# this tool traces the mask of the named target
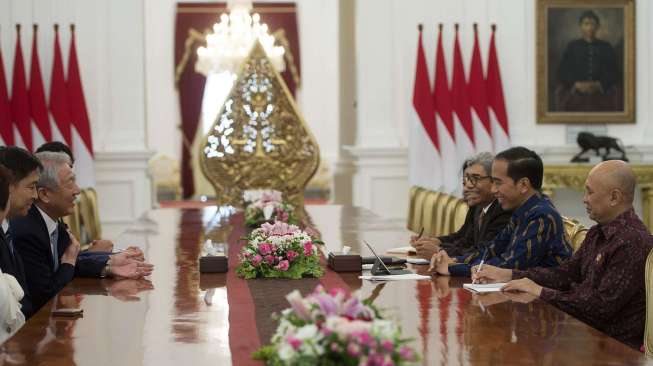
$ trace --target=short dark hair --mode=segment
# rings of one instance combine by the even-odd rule
[[[0,164],[0,211],[3,211],[7,206],[9,198],[9,186],[12,182],[12,174],[10,170]]]
[[[0,163],[10,170],[13,176],[12,183],[13,184],[23,179],[36,170],[42,169],[42,165],[34,155],[22,148],[14,146],[10,146],[6,147],[0,147]]]
[[[594,11],[590,10],[587,10],[583,12],[579,18],[579,19],[578,23],[581,24],[584,19],[589,18],[594,20],[597,25],[600,25],[600,20],[598,16]]]
[[[508,164],[507,175],[515,182],[523,178],[527,178],[534,189],[540,190],[542,186],[543,176],[543,164],[541,159],[537,153],[524,147],[512,147],[497,154],[494,160],[505,160]]]
[[[70,157],[71,164],[74,164],[75,160],[71,150],[69,146],[68,146],[62,142],[58,141],[54,141],[50,142],[47,142],[41,145],[40,147],[36,149],[35,153],[46,152],[62,152],[66,154]]]

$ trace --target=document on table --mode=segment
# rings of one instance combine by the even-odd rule
[[[430,261],[426,259],[420,258],[407,258],[407,263],[411,264],[422,265],[426,265],[430,264]]]
[[[410,246],[404,246],[406,247],[402,247],[392,248],[386,251],[387,253],[392,254],[407,254],[405,255],[411,254],[415,254],[416,252],[414,247]]]
[[[506,283],[479,284],[476,284],[470,283],[468,284],[464,284],[463,287],[464,288],[474,292],[481,293],[496,292],[500,292],[502,287],[506,285]]]
[[[416,274],[411,274],[389,275],[365,275],[359,276],[359,279],[363,279],[373,281],[388,281],[411,280],[430,280],[432,276],[428,276]]]

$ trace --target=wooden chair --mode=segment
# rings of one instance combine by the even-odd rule
[[[437,206],[441,196],[444,195],[440,192],[434,191],[427,191],[427,198],[424,203],[423,210],[422,220],[417,231],[424,227],[424,235],[432,236],[436,235],[437,229]]]
[[[70,215],[63,218],[63,222],[67,225],[71,233],[77,238],[79,238],[81,229],[80,228],[80,205],[79,200],[75,203],[73,214]]]
[[[92,188],[87,188],[82,190],[80,197],[80,243],[87,243],[101,238],[101,227],[98,208],[96,191]]]
[[[574,253],[578,250],[583,242],[588,231],[586,227],[576,220],[571,218],[565,217],[563,215],[563,224],[565,232],[565,236],[572,247]]]
[[[463,226],[466,217],[469,210],[469,207],[464,200],[460,199],[457,203],[454,214],[453,227],[453,231],[459,230]]]
[[[421,228],[423,221],[424,204],[427,197],[429,190],[424,189],[417,192],[415,198],[415,203],[413,209],[413,226],[414,230],[412,231],[418,232]]]
[[[415,222],[415,208],[418,191],[419,192],[426,190],[422,187],[416,186],[411,186],[409,194],[409,205],[407,223],[407,228],[414,232],[420,231],[419,224]]]
[[[153,183],[157,201],[172,200],[177,200],[181,198],[181,192],[182,190],[180,181],[179,162],[175,159],[167,155],[159,153],[152,157],[148,163],[148,171]]]
[[[646,356],[653,357],[653,250],[649,252],[647,258],[645,272],[646,305],[646,317],[644,341],[644,347]]]
[[[455,213],[456,206],[459,204],[460,200],[459,198],[451,196],[448,202],[445,203],[445,205],[441,235],[447,235],[455,231],[454,223]]]
[[[438,236],[442,235],[444,223],[444,218],[446,206],[452,197],[446,193],[442,193],[438,198],[435,209],[435,225],[433,235]]]

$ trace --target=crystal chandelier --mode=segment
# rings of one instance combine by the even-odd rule
[[[240,66],[249,53],[256,40],[260,42],[268,57],[277,71],[282,73],[285,69],[284,54],[284,47],[274,46],[275,38],[269,32],[267,24],[261,24],[259,14],[250,15],[252,4],[251,0],[230,0],[228,4],[229,14],[221,14],[219,23],[214,24],[213,33],[206,36],[207,47],[198,47],[197,52],[198,57],[195,66],[196,71],[206,76],[227,72],[233,75],[237,74]]]

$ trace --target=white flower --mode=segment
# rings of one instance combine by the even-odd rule
[[[319,333],[317,326],[314,324],[308,324],[298,329],[295,335],[295,338],[305,341],[308,340],[316,340],[322,336],[320,334],[318,338],[318,331]]]
[[[381,337],[382,338],[389,339],[393,338],[397,331],[396,326],[392,322],[387,320],[375,319],[372,323],[372,333]]]
[[[296,354],[296,353],[292,346],[285,342],[281,342],[281,344],[278,349],[279,354],[279,358],[283,361],[290,361]]]

